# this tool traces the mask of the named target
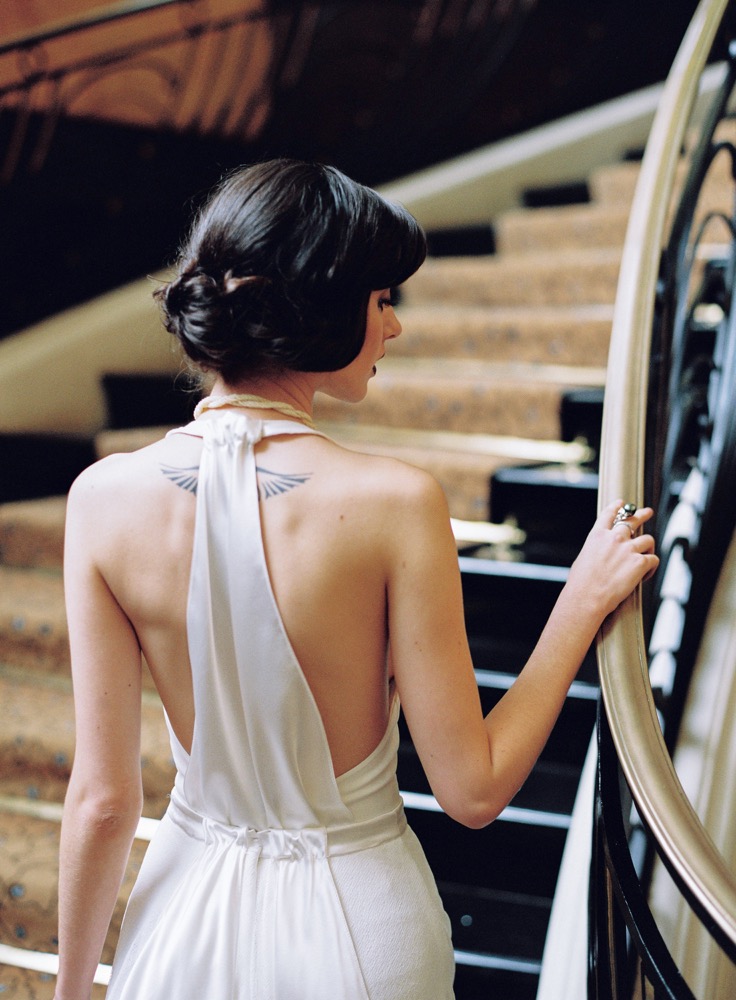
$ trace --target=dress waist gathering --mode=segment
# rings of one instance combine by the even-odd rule
[[[402,801],[399,797],[390,810],[360,821],[328,827],[310,827],[297,829],[275,828],[260,829],[229,824],[200,814],[188,804],[179,789],[174,787],[167,813],[170,821],[191,838],[207,843],[216,842],[254,852],[261,858],[287,861],[343,855],[374,848],[403,835],[407,825]]]

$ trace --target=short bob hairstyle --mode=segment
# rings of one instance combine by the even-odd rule
[[[200,212],[178,260],[178,277],[154,293],[161,306],[165,328],[179,339],[187,356],[202,370],[219,373],[231,385],[251,375],[282,371],[333,371],[345,367],[358,355],[365,338],[367,304],[372,290],[397,287],[419,268],[426,255],[426,239],[420,226],[407,211],[329,166],[280,158],[236,170],[221,183]]]

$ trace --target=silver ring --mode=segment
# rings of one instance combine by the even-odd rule
[[[636,513],[637,508],[635,504],[631,503],[625,503],[623,506],[619,507],[614,518],[612,527],[615,527],[617,524],[624,523]]]
[[[632,539],[635,537],[636,531],[634,528],[623,519],[620,519],[616,521],[615,520],[612,529],[618,526],[622,526],[628,529]]]

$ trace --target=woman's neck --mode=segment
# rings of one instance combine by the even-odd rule
[[[290,372],[276,377],[261,377],[230,383],[218,377],[210,390],[210,397],[237,396],[250,397],[249,409],[257,414],[262,408],[264,415],[268,416],[268,402],[286,404],[312,418],[315,379],[312,373]],[[264,402],[263,408],[255,405],[253,397]],[[237,406],[237,401],[231,405]]]

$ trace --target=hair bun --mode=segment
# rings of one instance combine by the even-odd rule
[[[184,272],[158,291],[156,295],[164,308],[168,318],[174,319],[178,317],[182,317],[193,308],[197,309],[210,302],[217,294],[217,284],[212,277],[200,272]]]
[[[202,367],[228,372],[245,360],[251,362],[253,353],[259,350],[253,341],[261,332],[263,312],[268,310],[263,293],[273,284],[268,278],[258,275],[237,276],[229,269],[219,280],[199,267],[184,272],[154,293],[161,306],[163,323],[167,330],[178,339],[188,357]]]
[[[244,286],[264,286],[270,283],[270,280],[264,276],[257,275],[241,276],[235,276],[230,269],[225,274],[223,280],[223,289],[225,294],[231,294],[239,290]]]

